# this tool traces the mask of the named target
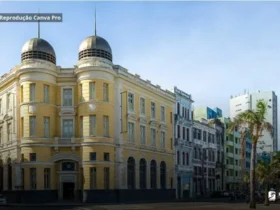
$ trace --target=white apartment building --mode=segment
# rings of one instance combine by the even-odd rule
[[[278,126],[277,119],[278,115],[277,110],[277,97],[274,91],[265,91],[263,92],[259,91],[255,93],[246,93],[242,95],[236,96],[235,97],[231,96],[230,103],[230,118],[233,118],[240,113],[250,109],[255,109],[256,105],[256,104],[259,100],[263,100],[267,102],[268,108],[266,116],[266,121],[271,123],[273,125],[274,129],[274,134],[272,138],[267,132],[264,132],[262,137],[260,138],[259,143],[257,147],[257,151],[258,153],[265,152],[269,153],[278,151]]]
[[[208,121],[201,119],[201,121],[194,121],[193,128],[193,132],[194,150],[193,154],[194,178],[193,177],[194,185],[194,192],[196,195],[207,194],[216,190],[216,173],[215,171],[217,159],[217,151],[216,132],[216,128],[208,126]]]

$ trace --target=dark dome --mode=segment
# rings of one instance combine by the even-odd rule
[[[101,37],[97,36],[89,36],[91,37],[87,37],[81,44],[79,48],[79,60],[83,59],[84,58],[95,57],[99,57],[104,58],[108,60],[112,61],[112,52],[111,48],[109,44],[106,40]]]
[[[29,59],[39,59],[51,62],[55,64],[56,64],[56,57],[55,52],[53,48],[48,42],[43,39],[39,38],[33,38],[28,41],[23,45],[21,53],[21,60],[23,61]]]

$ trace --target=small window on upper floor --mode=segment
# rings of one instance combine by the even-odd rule
[[[104,153],[104,161],[110,161],[110,154],[108,153]]]
[[[49,85],[44,85],[44,103],[49,103]]]
[[[36,101],[36,92],[35,94],[36,89],[36,85],[33,83],[31,84],[30,85],[30,102]]]
[[[145,115],[146,114],[145,103],[145,99],[144,98],[140,98],[140,114]]]
[[[109,101],[109,85],[106,83],[104,83],[103,86],[103,100],[107,102]]]
[[[164,122],[165,122],[165,107],[163,106],[161,106],[161,121]]]
[[[90,161],[96,161],[96,152],[91,152],[90,155]]]
[[[155,120],[156,116],[156,106],[154,102],[151,102],[151,118],[154,118]]]
[[[130,93],[128,93],[128,110],[130,111],[134,111],[134,94]]]
[[[36,161],[36,153],[31,153],[29,154],[30,156],[30,161]]]

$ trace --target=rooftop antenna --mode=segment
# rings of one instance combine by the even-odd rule
[[[96,6],[95,9],[95,37],[97,35],[96,30]]]
[[[40,39],[40,20],[38,20],[38,39]],[[40,14],[40,10],[38,8],[38,16]]]

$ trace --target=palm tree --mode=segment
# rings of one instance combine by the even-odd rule
[[[256,204],[254,196],[255,192],[255,170],[256,150],[257,144],[260,138],[263,134],[263,130],[269,132],[273,137],[273,126],[268,122],[266,122],[267,104],[262,100],[257,102],[255,110],[248,110],[238,114],[236,118],[238,123],[239,124],[246,127],[248,129],[249,135],[252,141],[251,157],[250,178],[250,208],[256,208]]]
[[[240,161],[241,165],[241,169],[240,173],[241,177],[244,177],[246,174],[246,163],[245,154],[246,142],[246,138],[248,135],[248,131],[247,124],[242,123],[242,119],[239,119],[240,116],[238,115],[234,120],[230,122],[228,129],[228,132],[231,133],[235,131],[236,129],[240,134],[240,138],[241,152]],[[244,183],[241,183],[241,189],[245,190],[245,188]]]
[[[274,177],[273,169],[273,165],[271,163],[267,163],[263,160],[259,160],[256,169],[255,169],[257,177],[260,183],[260,184],[264,185],[265,189],[265,201],[264,205],[267,206],[269,206],[268,193],[270,183],[273,181]]]

